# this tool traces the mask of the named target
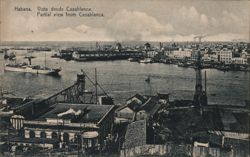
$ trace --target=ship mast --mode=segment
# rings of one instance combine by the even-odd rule
[[[46,51],[45,53],[45,68],[46,66]]]

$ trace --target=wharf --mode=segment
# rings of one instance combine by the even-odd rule
[[[132,58],[140,58],[143,56],[143,52],[142,51],[128,50],[124,51],[104,50],[97,50],[93,51],[89,50],[62,50],[58,53],[61,55],[59,55],[61,59],[71,60],[82,61],[86,61],[111,60],[118,60]]]

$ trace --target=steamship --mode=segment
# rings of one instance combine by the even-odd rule
[[[42,74],[49,75],[58,76],[60,71],[61,71],[61,70],[60,66],[59,68],[51,68],[46,66],[46,62],[45,60],[45,64],[44,66],[36,65],[31,65],[31,57],[27,59],[29,59],[29,64],[25,63],[27,62],[21,63],[13,63],[5,64],[5,68],[4,69],[5,71],[20,72],[27,73]]]
[[[12,63],[8,64],[5,64],[5,66],[4,70],[7,71],[17,72],[30,73],[38,74],[53,75],[59,75],[59,73],[61,70],[61,68],[50,68],[45,66],[35,65],[29,65],[26,63]]]

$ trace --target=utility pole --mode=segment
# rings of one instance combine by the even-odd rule
[[[98,102],[98,94],[97,91],[98,93],[97,89],[98,91],[97,86],[98,86],[97,79],[97,69],[95,67],[95,86],[96,100],[96,105]]]
[[[45,68],[46,66],[46,51],[45,53]]]
[[[205,70],[205,95],[207,95],[206,83],[207,81],[206,76],[207,78],[206,72]]]

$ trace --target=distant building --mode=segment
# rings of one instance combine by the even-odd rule
[[[170,53],[170,57],[177,58],[181,58],[179,59],[186,58],[191,58],[192,54],[192,50],[190,49],[181,49],[177,50],[172,51],[171,55]]]
[[[145,52],[147,57],[151,57],[151,58],[156,56],[158,53],[157,51],[151,50],[146,52]]]
[[[218,60],[218,56],[216,52],[212,53],[207,53],[203,55],[202,60],[206,61],[210,61],[217,62]]]
[[[233,55],[232,57],[232,51],[225,48],[221,50],[218,55],[218,61],[226,64],[231,64],[232,63],[232,59]]]
[[[232,63],[234,64],[238,64],[242,65],[247,64],[247,58],[235,57],[233,58],[232,59]]]

